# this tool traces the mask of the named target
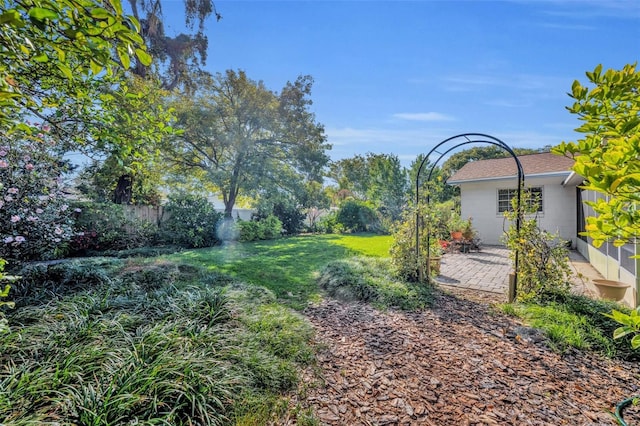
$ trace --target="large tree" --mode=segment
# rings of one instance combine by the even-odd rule
[[[310,111],[312,79],[308,76],[301,76],[294,83],[288,82],[279,94],[271,91],[261,82],[253,81],[242,71],[229,70],[210,79],[203,77],[198,91],[192,96],[182,96],[175,99],[174,105],[178,119],[176,125],[182,132],[180,136],[173,139],[171,146],[166,148],[169,161],[213,185],[221,192],[225,206],[225,216],[230,217],[236,201],[241,194],[248,195],[266,191],[293,191],[306,182],[322,180],[323,169],[328,161],[325,151],[331,147],[326,142],[323,126],[315,121],[315,115]]]
[[[144,77],[148,75],[150,70],[156,73],[161,78],[163,88],[170,90],[180,86],[184,91],[191,91],[195,89],[198,77],[203,73],[201,67],[206,64],[208,40],[204,32],[205,20],[213,14],[220,21],[221,15],[217,12],[213,0],[184,0],[185,18],[186,28],[195,32],[188,34],[182,33],[172,36],[165,33],[162,2],[158,0],[128,0],[133,14],[141,22],[141,34],[153,56],[153,65],[142,61],[135,61],[134,70],[137,75]]]
[[[608,240],[613,240],[614,245],[619,246],[631,241],[636,241],[640,232],[640,74],[635,65],[625,65],[621,70],[609,69],[603,72],[603,65],[598,65],[593,72],[586,72],[589,85],[583,85],[578,80],[574,81],[570,95],[575,102],[568,109],[571,113],[576,114],[583,124],[575,130],[584,134],[583,138],[573,142],[564,142],[554,148],[553,152],[575,158],[574,171],[586,179],[584,189],[595,191],[606,196],[590,204],[598,216],[587,218],[586,231],[596,248]]]

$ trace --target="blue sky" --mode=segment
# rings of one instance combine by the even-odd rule
[[[574,130],[580,122],[564,108],[572,102],[568,96],[573,80],[587,81],[584,74],[601,62],[605,68],[617,68],[640,60],[640,0],[427,1],[215,1],[222,21],[209,20],[205,28],[210,42],[206,70],[215,73],[230,69],[243,69],[253,80],[261,80],[275,92],[300,75],[312,75],[315,81],[312,97],[317,120],[324,125],[329,142],[333,145],[330,155],[334,160],[370,152],[397,154],[405,166],[446,137],[468,132],[488,133],[515,147],[536,148],[578,138]],[[182,31],[182,1],[164,1],[168,33]]]

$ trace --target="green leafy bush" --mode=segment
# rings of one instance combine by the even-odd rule
[[[28,135],[18,132],[9,138],[3,133],[0,137],[0,257],[9,260],[14,264],[25,261],[58,258],[65,254],[66,246],[72,235],[72,211],[60,185],[60,179],[67,170],[67,164],[56,151],[55,142],[49,135],[48,126],[42,126],[38,135]]]
[[[167,218],[161,225],[161,237],[163,241],[184,247],[191,248],[209,247],[215,245],[218,241],[216,230],[218,225],[222,218],[222,214],[215,211],[213,206],[205,197],[190,194],[171,195],[165,209]]]
[[[337,217],[337,212],[331,212],[321,217],[316,223],[314,231],[317,232],[329,234],[336,233],[338,234],[344,232],[344,226],[338,222]]]
[[[277,217],[270,215],[263,219],[247,221],[238,221],[237,224],[240,230],[240,241],[251,241],[276,239],[282,235],[282,223]]]
[[[349,200],[342,204],[337,213],[336,221],[341,224],[342,224],[345,230],[353,232],[358,232],[373,231],[379,229],[379,221],[375,210],[367,203],[361,201]]]
[[[396,225],[393,235],[393,242],[390,249],[391,264],[396,275],[404,280],[415,282],[419,281],[419,273],[418,262],[415,249],[416,243],[416,221],[415,210],[407,210],[404,215],[403,221]],[[429,219],[434,223],[438,223],[438,211],[433,209],[429,215],[423,206],[421,217],[427,222],[420,227],[421,234],[419,240],[420,259],[423,264],[424,272],[428,253],[432,257],[438,257],[442,255],[442,248],[438,240],[437,235],[438,231],[436,227],[427,227]],[[431,236],[429,240],[429,251],[427,251],[427,233],[431,230]],[[435,273],[439,272],[432,265],[431,272]]]
[[[389,273],[389,264],[387,260],[382,259],[359,257],[331,262],[321,272],[318,281],[319,286],[327,291],[330,296],[343,300],[358,300],[371,303],[382,308],[394,307],[406,310],[414,310],[423,308],[431,303],[431,291],[429,287],[416,285],[403,281],[399,281]]]
[[[568,250],[566,243],[557,235],[552,234],[539,227],[535,216],[529,216],[536,213],[537,206],[529,201],[530,194],[522,190],[523,196],[520,213],[516,209],[517,199],[512,200],[513,210],[505,212],[505,217],[513,223],[519,216],[521,230],[517,230],[514,223],[503,236],[515,269],[515,258],[518,254],[518,279],[517,298],[521,301],[540,299],[550,294],[568,294],[571,286],[570,282],[571,270],[569,266]]]
[[[151,223],[137,218],[128,218],[122,205],[111,203],[83,202],[76,202],[73,207],[76,212],[75,229],[75,234],[70,244],[72,254],[86,254],[91,251],[123,250],[143,247],[152,243],[157,235],[157,226]]]
[[[265,219],[272,215],[279,219],[282,225],[282,229],[286,235],[294,235],[300,233],[304,226],[305,214],[291,201],[287,200],[283,200],[274,203],[272,206],[268,204],[263,208],[259,208],[257,216],[258,219]]]

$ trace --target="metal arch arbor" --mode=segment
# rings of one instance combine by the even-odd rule
[[[453,150],[461,146],[476,143],[485,143],[500,147],[509,153],[516,163],[518,183],[517,190],[517,211],[520,212],[521,204],[521,192],[525,178],[522,166],[514,151],[505,143],[499,139],[486,134],[476,133],[464,133],[449,138],[442,141],[429,151],[420,164],[416,177],[415,183],[416,187],[416,196],[415,200],[416,204],[416,235],[415,250],[419,274],[419,280],[423,282],[423,268],[420,259],[420,250],[419,246],[420,238],[420,212],[419,208],[420,200],[420,177],[424,166],[428,161],[432,154],[435,153],[439,155],[438,159],[434,162],[429,171],[426,182],[428,186],[431,179],[434,169],[444,156]],[[509,298],[511,302],[516,296],[518,272],[519,254],[516,250],[515,257],[515,277]],[[430,279],[429,275],[430,263],[430,232],[427,232],[427,275]],[[438,152],[438,148],[448,144],[454,144],[442,153]],[[519,213],[516,217],[516,229],[519,233],[521,224]],[[427,197],[427,207],[430,203],[430,195],[428,192]]]

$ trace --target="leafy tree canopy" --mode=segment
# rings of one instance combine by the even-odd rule
[[[7,135],[16,132],[36,133],[40,127],[32,123],[46,124],[50,129],[50,137],[59,141],[62,149],[71,150],[85,149],[85,152],[116,154],[122,158],[135,154],[143,154],[146,146],[172,130],[163,124],[170,118],[167,111],[149,106],[148,97],[156,88],[151,81],[142,82],[126,76],[124,72],[134,59],[146,64],[151,64],[151,58],[139,33],[139,24],[136,18],[124,14],[119,0],[68,0],[14,1],[4,0],[0,7],[0,129]]]
[[[593,72],[585,73],[589,82],[586,86],[575,80],[570,95],[574,102],[568,109],[571,113],[576,114],[583,124],[575,130],[585,135],[574,142],[563,142],[553,149],[554,153],[570,156],[576,160],[573,170],[586,179],[584,188],[608,196],[590,203],[598,217],[587,217],[586,232],[597,248],[607,240],[613,240],[613,244],[617,246],[636,240],[640,231],[640,74],[634,64],[625,66],[620,70],[609,69],[603,72],[603,65],[598,65]]]
[[[225,207],[225,214],[230,217],[238,196],[268,192],[296,192],[312,181],[322,182],[323,168],[329,162],[325,151],[331,147],[326,142],[323,126],[315,121],[315,115],[309,110],[312,79],[308,76],[301,76],[294,83],[288,82],[280,93],[269,91],[262,82],[250,80],[244,72],[230,70],[212,78],[202,77],[198,91],[192,96],[178,96],[173,102],[177,116],[177,125],[183,132],[164,149],[168,160],[188,173],[214,185],[222,194]]]
[[[189,92],[196,89],[198,77],[203,74],[201,67],[205,64],[207,57],[208,40],[204,32],[204,23],[213,13],[218,21],[223,17],[217,12],[214,2],[210,0],[184,0],[185,12],[185,22],[187,29],[196,31],[191,34],[181,33],[172,37],[167,34],[164,27],[162,2],[158,0],[128,0],[133,14],[141,23],[141,34],[154,58],[153,65],[139,59],[134,65],[134,72],[138,75],[144,77],[148,75],[150,70],[160,77],[164,89],[171,90],[177,87]]]
[[[329,176],[337,182],[340,190],[347,191],[356,199],[371,202],[380,210],[394,219],[398,218],[406,201],[407,181],[407,171],[401,166],[399,158],[393,154],[381,154],[367,153],[366,156],[357,155],[353,157],[339,160],[331,163]]]

